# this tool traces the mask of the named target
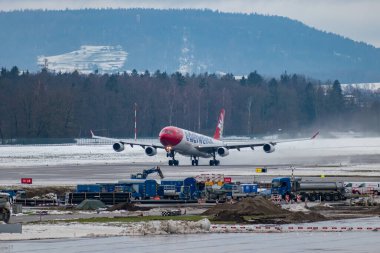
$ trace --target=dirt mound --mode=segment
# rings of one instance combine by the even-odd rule
[[[107,209],[107,211],[125,210],[130,211],[146,211],[152,209],[149,207],[141,207],[137,206],[132,203],[131,203],[123,202],[125,203],[120,203],[112,206]]]
[[[270,201],[260,196],[257,197],[244,199],[239,202],[233,204],[225,203],[217,205],[204,212],[205,215],[215,215],[219,214],[223,211],[229,211],[243,215],[266,215],[281,214],[289,212],[284,210],[280,207],[275,205]]]
[[[247,221],[240,215],[233,211],[229,210],[223,210],[214,217],[214,220],[217,221],[231,221],[239,223],[243,223]]]
[[[287,215],[288,216],[284,219],[285,223],[297,223],[310,222],[325,221],[326,219],[326,217],[318,213],[314,212],[307,213],[299,212],[292,212],[291,214]]]
[[[246,222],[258,224],[286,224],[290,223],[313,222],[327,220],[324,216],[318,213],[313,212],[309,213],[297,212],[292,212],[283,209],[261,196],[259,196],[252,198],[246,198],[239,202],[232,204],[225,203],[214,206],[202,214],[207,215],[214,215],[213,221],[232,221],[238,223],[244,223]]]
[[[261,196],[259,196],[252,198],[246,198],[238,202],[233,204],[225,203],[217,205],[211,208],[202,214],[209,215],[219,215],[222,211],[227,211],[235,213],[241,216],[258,215],[281,215],[289,213],[289,211],[285,210],[278,206],[274,204],[270,201]]]

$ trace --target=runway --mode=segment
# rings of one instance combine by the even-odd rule
[[[20,178],[25,177],[29,177],[33,179],[33,185],[71,185],[101,182],[116,182],[123,179],[129,179],[131,174],[140,172],[146,169],[156,166],[156,164],[148,163],[138,163],[140,164],[100,165],[86,165],[42,166],[25,167],[9,168],[0,168],[1,174],[0,184],[7,185],[16,185],[20,184]],[[281,176],[291,176],[292,170],[290,166],[282,166],[275,165],[267,167],[268,173],[257,173],[255,169],[262,165],[236,165],[238,166],[224,165],[215,167],[205,166],[183,166],[174,167],[160,164],[161,169],[165,177],[174,178],[194,177],[201,174],[222,174],[226,177],[231,177],[235,181],[245,182],[262,181],[270,181],[272,177]],[[374,167],[371,171],[366,168],[363,170],[344,167],[294,167],[294,175],[298,177],[303,177],[303,181],[318,178],[322,180],[319,175],[324,174],[324,181],[380,181],[380,172]],[[156,174],[152,174],[148,177],[154,179],[160,179]]]
[[[18,185],[22,177],[33,177],[33,185],[74,185],[80,183],[113,182],[123,179],[129,178],[131,173],[137,173],[155,166],[160,166],[166,177],[182,177],[195,176],[201,174],[223,174],[237,181],[247,182],[265,180],[278,176],[291,176],[293,167],[295,176],[307,178],[324,176],[324,180],[339,181],[380,181],[380,138],[348,138],[344,139],[323,139],[294,143],[282,143],[277,146],[275,152],[268,154],[260,149],[253,151],[249,149],[231,150],[228,157],[218,157],[221,166],[208,166],[208,159],[200,159],[200,166],[191,166],[190,159],[179,155],[175,156],[181,164],[177,167],[167,166],[168,159],[164,151],[159,150],[156,156],[150,157],[144,154],[144,150],[139,147],[132,148],[128,146],[124,152],[113,152],[111,145],[65,145],[33,146],[29,145],[17,146],[0,146],[0,185]],[[256,168],[268,167],[268,173],[256,173]],[[157,178],[157,175],[150,175],[151,178]]]

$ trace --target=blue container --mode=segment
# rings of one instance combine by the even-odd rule
[[[157,184],[155,180],[146,180],[144,184],[144,192],[143,194],[144,198],[151,198],[157,196]]]
[[[258,187],[258,185],[256,184],[241,184],[241,191],[244,193],[257,193]]]
[[[115,188],[116,184],[114,183],[98,183],[96,184],[100,185],[101,189],[101,192],[107,192],[111,193],[115,191]]]
[[[167,197],[185,199],[195,199],[198,194],[197,184],[195,178],[189,177],[190,178],[180,179],[162,179],[158,190],[158,194],[163,197]]]
[[[101,186],[97,184],[84,184],[82,185],[77,185],[76,193],[77,192],[101,192]]]

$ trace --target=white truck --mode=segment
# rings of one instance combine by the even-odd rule
[[[362,182],[359,186],[355,187],[353,185],[352,189],[352,193],[354,194],[358,194],[362,195],[365,194],[369,194],[378,195],[380,192],[380,183],[378,182]]]

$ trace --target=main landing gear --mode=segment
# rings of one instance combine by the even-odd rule
[[[213,160],[210,160],[209,163],[210,166],[217,166],[221,163],[220,162],[219,160],[216,160],[215,156],[215,152],[213,152]]]
[[[198,166],[199,159],[196,159],[198,158],[194,156],[190,158],[192,159],[191,160],[192,166]]]
[[[171,157],[172,159],[168,161],[169,166],[177,166],[179,165],[179,161],[177,160],[175,160],[175,152],[173,151],[171,151],[167,153],[167,157]]]

